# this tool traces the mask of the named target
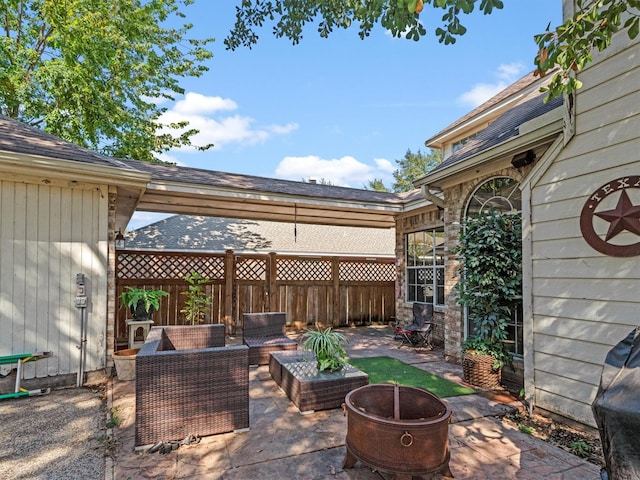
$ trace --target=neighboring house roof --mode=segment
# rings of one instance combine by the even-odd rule
[[[294,254],[380,256],[393,257],[395,248],[395,229],[388,229],[309,225],[296,225],[291,223],[253,220],[229,219],[199,216],[175,215],[147,226],[126,233],[126,248],[142,250],[198,251],[223,252],[229,249],[239,252]]]
[[[544,98],[547,93],[539,93],[529,100],[510,109],[464,145],[435,168],[431,172],[437,172],[498,145],[518,135],[522,124],[561,106],[563,102],[562,97],[556,97],[545,103]]]

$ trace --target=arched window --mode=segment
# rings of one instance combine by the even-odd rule
[[[521,211],[521,193],[516,180],[508,177],[495,177],[481,184],[474,192],[471,196],[465,210],[465,218],[469,217],[473,217],[481,213],[493,210],[500,212],[517,212]]]
[[[522,207],[521,194],[517,181],[508,177],[496,177],[482,183],[474,192],[469,199],[465,212],[464,218],[474,217],[492,211],[496,211],[504,213],[514,212],[520,212]],[[514,298],[510,321],[507,328],[508,336],[507,341],[510,345],[510,351],[515,355],[521,356],[523,352],[522,298]],[[465,311],[465,327],[466,335],[472,335],[474,326],[469,322]]]

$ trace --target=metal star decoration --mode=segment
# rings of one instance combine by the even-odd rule
[[[625,190],[623,189],[618,200],[616,207],[614,209],[593,213],[597,216],[610,223],[605,239],[606,242],[625,230],[640,236],[640,206],[634,206],[631,202]]]

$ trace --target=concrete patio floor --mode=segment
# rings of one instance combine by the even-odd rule
[[[393,475],[372,470],[358,462],[353,469],[343,470],[342,465],[345,453],[346,419],[341,409],[328,410],[302,415],[272,380],[266,366],[250,368],[250,430],[242,433],[231,433],[204,437],[197,445],[183,446],[165,455],[134,450],[135,382],[123,382],[115,378],[109,382],[108,400],[110,408],[117,410],[121,425],[113,429],[115,444],[115,459],[107,463],[106,480],[169,479],[310,479],[369,480],[392,479]],[[449,432],[451,458],[450,467],[455,479],[545,479],[583,480],[600,478],[599,468],[561,449],[503,424],[499,417],[516,406],[507,395],[475,394],[444,399],[453,411]],[[444,362],[441,351],[417,350],[406,347],[398,348],[399,342],[394,340],[391,327],[373,326],[339,329],[349,338],[348,355],[354,357],[388,355],[453,381],[462,383],[460,366]],[[414,478],[434,479],[446,478],[437,473]]]

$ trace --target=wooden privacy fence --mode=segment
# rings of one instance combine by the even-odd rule
[[[186,323],[182,310],[186,299],[182,292],[187,291],[189,286],[184,278],[194,271],[209,280],[204,286],[210,302],[210,308],[204,323],[226,323],[228,333],[235,333],[242,328],[242,313],[249,312],[282,311],[287,312],[287,325],[298,330],[308,325],[341,326],[357,323],[386,321],[395,316],[395,288],[396,270],[394,259],[375,259],[360,257],[312,257],[269,254],[235,254],[232,250],[222,254],[118,250],[116,257],[116,290],[117,298],[116,339],[120,342],[126,341],[128,335],[126,323],[129,311],[121,306],[120,293],[128,286],[162,289],[170,294],[162,298],[160,309],[153,317],[154,325],[181,325]]]

